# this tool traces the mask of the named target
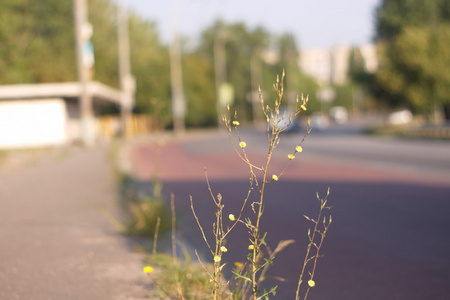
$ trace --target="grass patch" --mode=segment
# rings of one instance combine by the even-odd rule
[[[156,228],[159,227],[159,232],[164,233],[171,229],[171,215],[170,210],[167,206],[166,202],[162,195],[162,186],[155,177],[151,186],[151,195],[147,195],[142,192],[141,183],[135,180],[131,177],[121,173],[119,177],[120,203],[126,215],[126,218],[123,230],[125,234],[149,237],[153,238],[156,232]],[[160,219],[159,225],[158,223],[158,219]]]
[[[373,135],[386,136],[397,137],[404,136],[405,131],[407,130],[405,126],[392,126],[386,125],[384,126],[379,126],[366,129],[365,132],[366,134]]]
[[[419,126],[403,125],[384,125],[386,126],[381,126],[370,128],[365,131],[366,134],[382,136],[393,137],[415,138],[422,139],[445,140],[450,140],[450,126],[430,125]]]
[[[210,299],[213,286],[203,268],[200,264],[191,262],[193,261],[188,257],[182,260],[174,259],[173,255],[162,253],[158,253],[149,256],[145,259],[145,263],[155,267],[155,271],[152,277],[156,288],[150,296],[157,297],[161,299],[181,299],[180,294],[186,299]]]
[[[155,236],[158,218],[162,219],[160,227],[161,232],[167,232],[170,228],[170,216],[164,201],[159,199],[155,199],[151,197],[145,197],[141,200],[131,200],[128,205],[130,218],[125,227],[125,234],[135,234],[143,236],[151,237]]]

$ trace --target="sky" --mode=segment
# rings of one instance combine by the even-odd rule
[[[128,7],[133,11],[144,18],[156,23],[158,32],[163,41],[167,43],[171,39],[173,28],[178,28],[179,33],[192,39],[197,40],[204,29],[212,25],[216,19],[221,19],[228,23],[243,22],[251,29],[260,25],[273,34],[291,33],[295,36],[298,46],[303,49],[328,48],[342,44],[350,46],[361,46],[371,42],[375,32],[375,9],[379,4],[381,0],[121,0],[126,2]]]

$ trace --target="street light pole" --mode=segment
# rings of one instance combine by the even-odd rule
[[[217,36],[214,43],[214,61],[215,73],[216,95],[216,108],[218,121],[218,128],[224,128],[225,126],[222,120],[222,116],[226,114],[225,108],[226,106],[225,99],[223,99],[223,89],[225,84],[227,80],[226,63],[226,56],[225,41],[227,33],[225,28],[220,28]]]
[[[172,112],[173,116],[174,132],[177,134],[183,133],[185,130],[185,119],[184,121],[185,113],[185,101],[182,83],[182,77],[181,56],[178,36],[174,33],[173,39],[170,46],[170,60],[171,80],[172,102]]]
[[[261,107],[259,95],[259,85],[262,81],[261,58],[261,52],[259,48],[256,48],[253,52],[250,59],[251,88],[250,102],[251,100],[253,119],[253,125],[258,125],[261,123],[262,117]]]
[[[92,97],[89,92],[88,87],[89,79],[89,67],[87,64],[91,63],[87,57],[93,53],[87,53],[89,47],[88,43],[92,33],[92,26],[88,23],[87,12],[87,4],[86,0],[74,0],[73,3],[75,30],[75,41],[76,47],[77,67],[78,79],[81,89],[79,99],[80,120],[81,138],[84,145],[91,145],[94,141],[94,116],[92,106]]]
[[[178,29],[176,24],[176,20],[178,16],[178,12],[179,0],[176,4],[176,12],[171,12],[176,15],[171,15],[172,40],[170,44],[170,63],[171,81],[172,103],[172,111],[174,131],[175,134],[180,134],[184,133],[185,129],[185,124],[186,102],[184,95],[182,74],[181,55],[180,43],[178,33]]]
[[[121,127],[122,135],[126,136],[128,131],[127,124],[127,120],[131,114],[131,110],[134,103],[135,83],[134,77],[131,75],[130,58],[130,47],[129,36],[128,19],[127,0],[118,0],[117,9],[118,31],[118,47],[119,69],[119,73],[121,93]]]

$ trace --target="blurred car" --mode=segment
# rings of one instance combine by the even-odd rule
[[[348,120],[348,112],[346,108],[341,106],[335,106],[329,109],[329,115],[332,121],[338,124],[342,124],[347,122]]]
[[[406,124],[412,122],[413,118],[413,117],[412,113],[408,110],[401,110],[399,111],[394,112],[390,114],[389,113],[388,122],[392,125],[401,125]]]
[[[314,113],[311,117],[311,127],[317,129],[322,130],[320,129],[325,129],[329,126],[330,122],[328,117],[327,116],[320,113]]]
[[[293,115],[293,111],[286,107],[280,107],[279,110],[279,114],[276,119],[275,122],[275,126],[281,129],[282,131],[283,132],[288,133],[295,132],[299,131],[301,127],[298,122],[297,118]],[[269,123],[269,129],[272,130],[272,123]],[[291,118],[289,117],[292,116]]]

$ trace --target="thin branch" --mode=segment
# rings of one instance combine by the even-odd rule
[[[193,203],[192,196],[190,196],[191,210],[193,213],[195,220],[196,218],[197,225],[198,225],[203,237],[203,238],[211,253],[212,254],[214,255],[214,252],[211,247],[205,235],[204,231],[196,214],[194,208]]]

